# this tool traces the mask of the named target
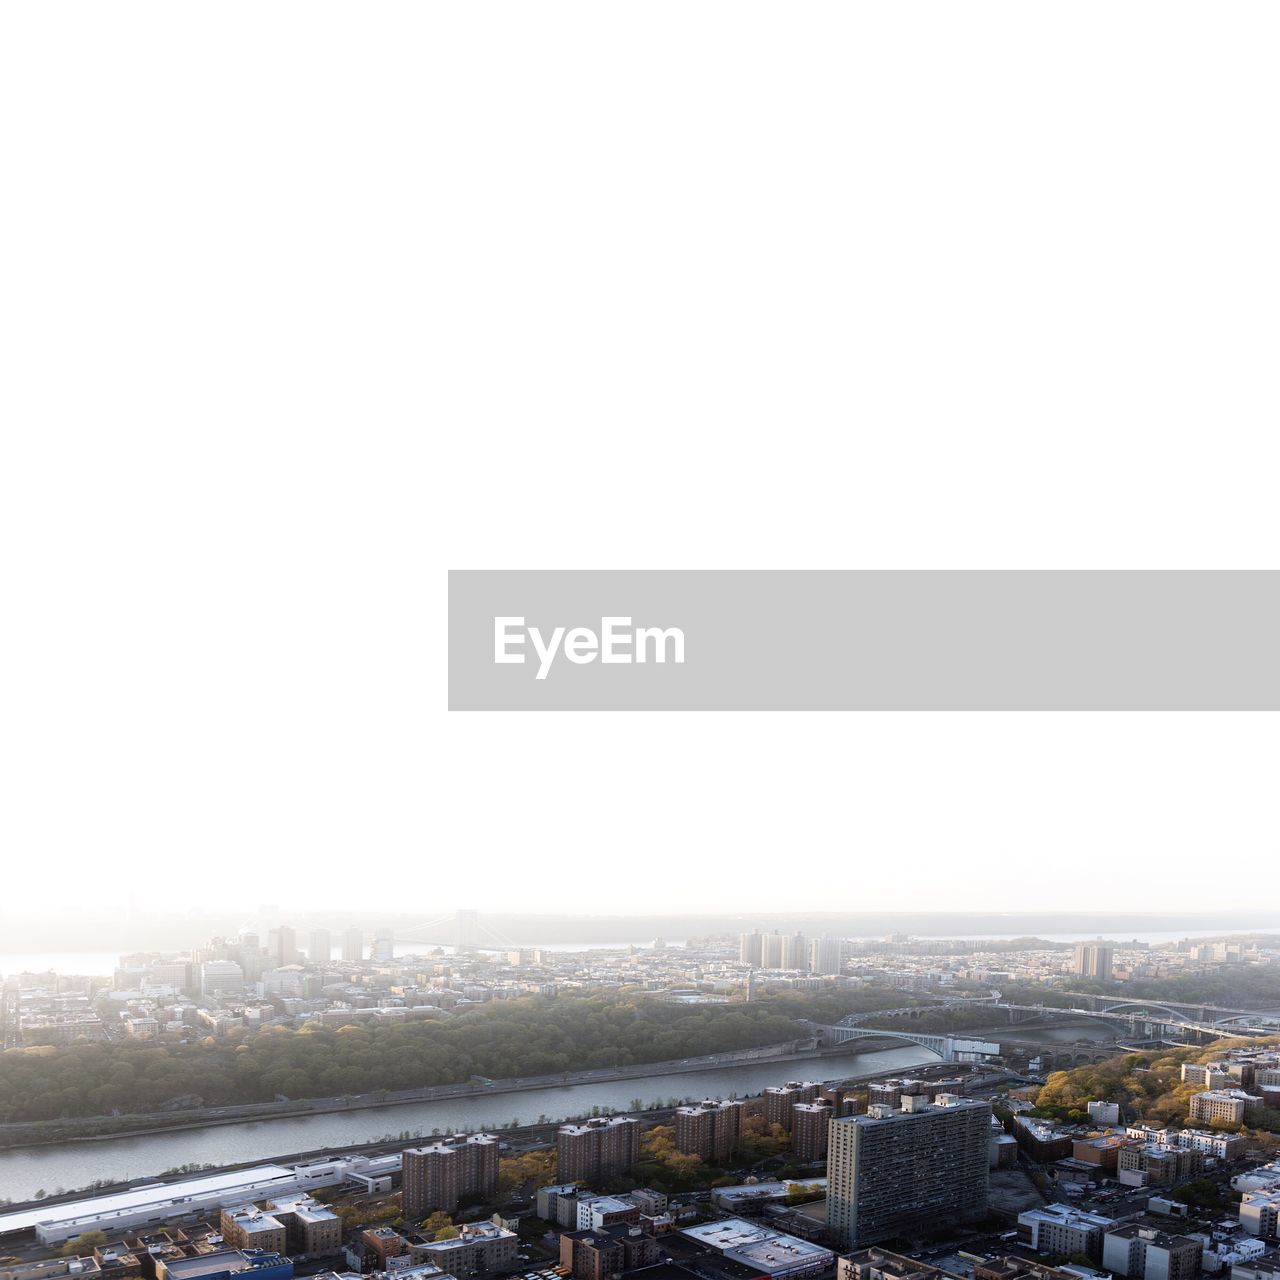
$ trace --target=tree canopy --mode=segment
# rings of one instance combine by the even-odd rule
[[[539,1076],[605,1067],[635,1065],[778,1043],[807,1033],[798,1019],[805,1011],[817,1021],[849,1011],[840,1000],[828,997],[809,1005],[791,993],[787,999],[714,1006],[675,1005],[635,998],[591,994],[507,999],[444,1020],[383,1027],[350,1027],[261,1035],[246,1043],[81,1043],[53,1052],[9,1051],[0,1055],[0,1123],[154,1112],[181,1107],[208,1107],[388,1091],[465,1082],[475,1076],[494,1078]]]

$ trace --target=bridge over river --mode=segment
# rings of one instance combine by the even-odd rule
[[[1110,1000],[1101,1008],[1026,1005],[1001,1000],[997,992],[991,997],[975,999],[953,998],[934,1003],[851,1015],[837,1024],[819,1027],[829,1043],[840,1045],[857,1039],[896,1039],[922,1046],[945,1061],[979,1060],[1002,1054],[1002,1045],[1012,1039],[1034,1047],[1040,1042],[1022,1037],[1036,1027],[1050,1028],[1071,1022],[1093,1021],[1116,1028],[1114,1040],[1069,1054],[1059,1040],[1043,1044],[1062,1065],[1098,1059],[1135,1048],[1187,1042],[1170,1040],[1169,1033],[1223,1039],[1241,1039],[1274,1033],[1277,1028],[1264,1021],[1268,1015],[1253,1015],[1237,1010],[1179,1006],[1140,1000]],[[910,1028],[910,1021],[925,1014],[975,1009],[992,1011],[994,1022],[999,1010],[1020,1034],[992,1039],[998,1028],[990,1026],[966,1034],[964,1030],[932,1032]]]

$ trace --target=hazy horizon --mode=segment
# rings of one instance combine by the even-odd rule
[[[647,943],[658,937],[676,943],[692,937],[732,934],[754,928],[867,939],[894,932],[928,939],[1041,937],[1055,941],[1108,935],[1117,942],[1140,937],[1174,940],[1180,935],[1280,933],[1280,910],[1251,909],[1169,912],[1117,911],[919,911],[801,912],[763,909],[750,912],[639,912],[606,914],[479,911],[474,939],[482,947],[541,945]],[[431,913],[293,910],[286,904],[261,904],[241,910],[61,912],[45,917],[0,909],[0,954],[43,951],[136,950],[181,950],[245,928],[263,931],[277,923],[296,927],[303,947],[309,929],[360,927],[370,941],[378,928],[389,928],[400,945],[451,946],[457,935],[456,908]]]

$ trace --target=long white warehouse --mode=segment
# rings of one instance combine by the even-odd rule
[[[44,1244],[59,1244],[90,1230],[116,1231],[160,1224],[238,1204],[355,1181],[364,1182],[371,1189],[400,1170],[399,1155],[372,1158],[359,1156],[312,1162],[295,1166],[264,1165],[236,1171],[209,1174],[174,1182],[142,1184],[120,1192],[0,1214],[0,1235],[34,1229],[37,1238]]]

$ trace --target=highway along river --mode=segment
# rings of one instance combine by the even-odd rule
[[[388,1135],[429,1136],[433,1130],[454,1131],[553,1121],[589,1114],[593,1107],[626,1111],[637,1097],[647,1107],[661,1100],[752,1094],[789,1079],[832,1079],[895,1072],[939,1061],[926,1050],[907,1044],[902,1049],[710,1068],[706,1070],[466,1097],[309,1116],[290,1117],[144,1135],[0,1151],[0,1198],[17,1203],[33,1198],[39,1189],[49,1194],[79,1189],[97,1180],[142,1181],[179,1166],[194,1163],[220,1166],[269,1160],[284,1154],[373,1143]]]

